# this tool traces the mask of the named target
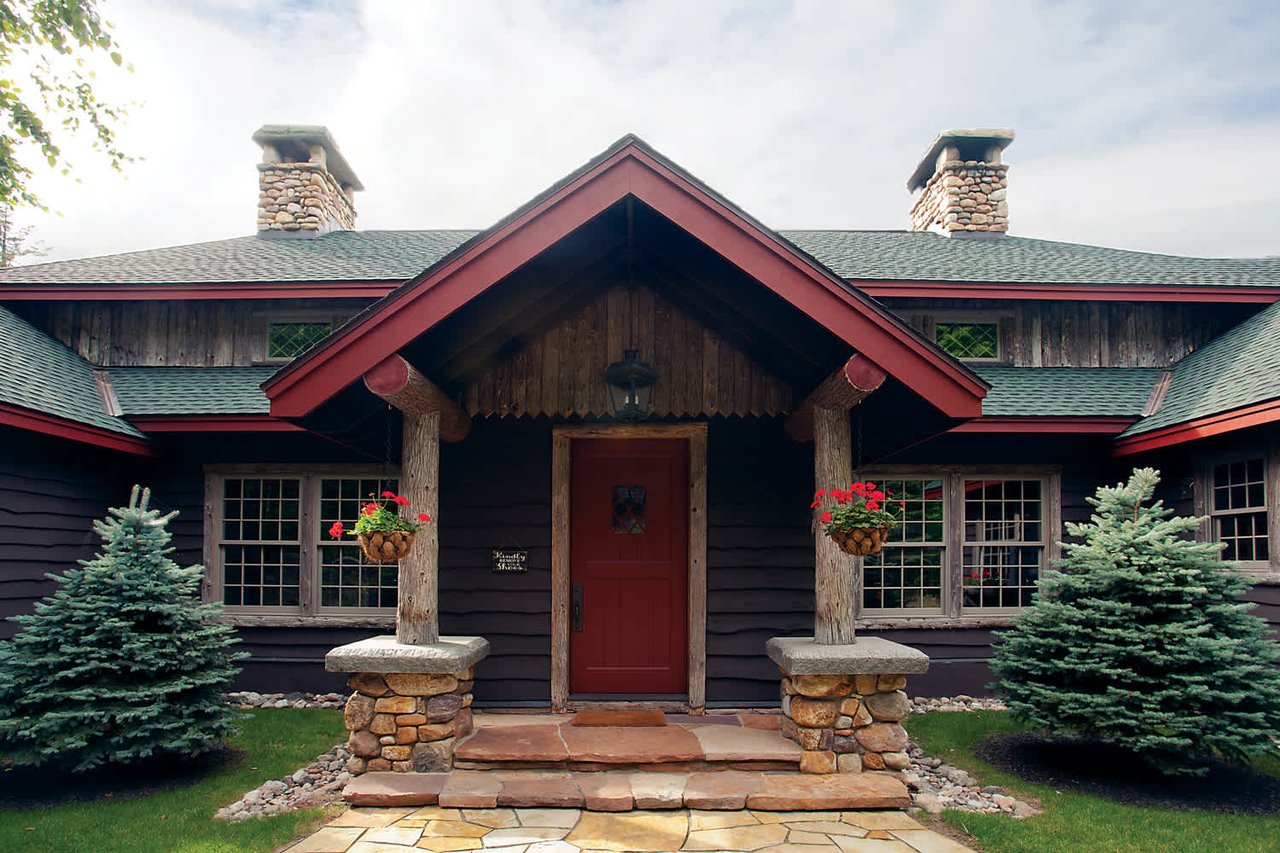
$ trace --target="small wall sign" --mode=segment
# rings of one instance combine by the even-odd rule
[[[492,572],[528,572],[528,550],[497,549],[492,551]]]

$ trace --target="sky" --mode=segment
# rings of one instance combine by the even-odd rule
[[[55,260],[244,236],[254,233],[260,151],[249,137],[263,123],[326,124],[366,189],[355,197],[360,229],[485,228],[632,131],[772,228],[899,229],[909,227],[906,180],[938,131],[951,128],[1008,127],[1018,135],[1003,157],[1009,169],[1010,231],[1021,236],[1208,257],[1280,255],[1276,169],[1280,166],[1280,4],[1269,2],[1036,2],[957,3],[746,0],[415,0],[99,0],[133,73],[107,69],[98,77],[102,96],[135,103],[119,139],[138,160],[117,175],[80,140],[67,143],[74,178],[42,171],[33,186],[54,212],[20,211],[18,218]]]

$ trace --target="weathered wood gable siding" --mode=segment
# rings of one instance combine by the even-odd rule
[[[329,300],[294,300],[94,301],[70,301],[19,306],[24,316],[92,363],[107,366],[245,366],[267,361],[267,321],[331,321],[338,326],[357,311],[367,300],[333,299]]]
[[[790,387],[729,342],[648,287],[617,285],[589,299],[574,313],[525,343],[511,356],[484,371],[464,389],[463,404],[470,415],[525,415],[572,416],[602,415],[612,411],[603,375],[607,365],[622,358],[624,348],[638,348],[640,358],[654,366],[660,378],[653,390],[651,410],[661,416],[772,415],[790,412],[793,397]]]
[[[929,332],[931,318],[946,320],[949,312],[953,317],[999,318],[1002,324],[1002,346],[1007,364],[1028,367],[1166,367],[1259,310],[1257,306],[1221,306],[1204,304],[1055,301],[921,300],[897,298],[884,301],[922,331]]]
[[[0,638],[12,636],[19,627],[5,617],[33,612],[36,600],[55,591],[55,584],[45,576],[75,568],[79,559],[91,558],[101,544],[92,527],[94,521],[105,516],[108,507],[127,503],[131,483],[129,469],[111,454],[18,430],[0,427],[0,440],[6,450],[0,460]]]

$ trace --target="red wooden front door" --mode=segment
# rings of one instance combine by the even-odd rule
[[[682,440],[608,440],[577,440],[572,443],[570,542],[571,561],[570,691],[579,694],[686,694],[687,686],[688,448]]]

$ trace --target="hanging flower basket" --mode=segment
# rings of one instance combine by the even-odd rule
[[[353,530],[347,531],[341,521],[334,522],[328,531],[331,537],[338,539],[345,535],[355,535],[367,560],[377,563],[395,562],[405,557],[412,546],[415,533],[431,519],[426,513],[418,514],[416,522],[399,515],[398,509],[409,507],[409,500],[390,491],[383,491],[380,500],[371,500],[363,506]]]
[[[378,563],[396,562],[404,557],[411,547],[414,539],[414,534],[405,532],[391,532],[387,533],[358,534],[357,539],[367,560]]]
[[[881,491],[872,482],[855,482],[847,489],[821,489],[816,492],[811,507],[815,514],[815,529],[820,529],[845,553],[860,557],[874,555],[882,550],[892,530],[898,524],[898,517],[906,503],[892,500],[892,492]]]
[[[847,530],[836,530],[828,535],[837,546],[845,553],[855,556],[865,557],[878,553],[882,550],[891,530],[888,525],[876,528],[854,528]]]

